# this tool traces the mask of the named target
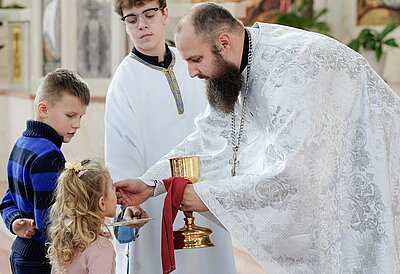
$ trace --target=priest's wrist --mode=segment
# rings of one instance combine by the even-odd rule
[[[149,192],[151,192],[149,196],[150,197],[148,198],[157,196],[166,192],[163,181],[159,180],[147,179],[142,179],[144,178],[140,179],[146,184],[152,188],[149,188]]]
[[[155,186],[154,190],[153,197],[157,196],[166,192],[166,189],[164,185],[163,181],[157,180],[155,180]]]

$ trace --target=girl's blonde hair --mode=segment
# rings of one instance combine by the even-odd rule
[[[106,195],[107,191],[107,184],[110,179],[108,172],[100,163],[92,160],[84,160],[77,163],[66,162],[65,169],[59,176],[55,193],[55,201],[50,209],[49,218],[50,223],[48,229],[49,248],[48,255],[53,268],[61,272],[65,272],[66,268],[73,260],[76,253],[85,249],[96,239],[104,222],[104,218],[99,208],[98,202],[101,197]]]

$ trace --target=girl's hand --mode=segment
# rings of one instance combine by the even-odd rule
[[[12,229],[15,234],[19,237],[21,238],[25,238],[29,239],[33,237],[32,236],[36,234],[36,226],[33,219],[24,218],[20,218],[15,220],[14,220],[12,224]]]

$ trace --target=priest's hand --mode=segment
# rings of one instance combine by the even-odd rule
[[[114,183],[114,187],[116,188],[116,192],[118,200],[118,203],[126,207],[131,206],[135,206],[140,204],[144,202],[148,199],[153,196],[154,190],[155,188],[145,184],[142,180],[138,179],[126,179],[118,182]]]
[[[180,210],[185,211],[192,211],[201,212],[208,211],[208,209],[204,203],[202,201],[195,191],[193,185],[191,184],[187,184],[184,190],[183,196],[182,198]]]

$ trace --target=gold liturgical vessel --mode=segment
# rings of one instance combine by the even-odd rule
[[[212,230],[208,228],[196,226],[194,223],[193,211],[184,211],[185,216],[184,220],[185,224],[182,228],[177,231],[173,231],[174,243],[174,249],[188,249],[197,248],[214,247],[214,244],[211,242],[210,237]],[[200,162],[199,157],[195,156],[189,157],[179,157],[170,159],[171,173],[172,177],[181,177],[189,180],[193,183],[199,182],[200,176]]]

